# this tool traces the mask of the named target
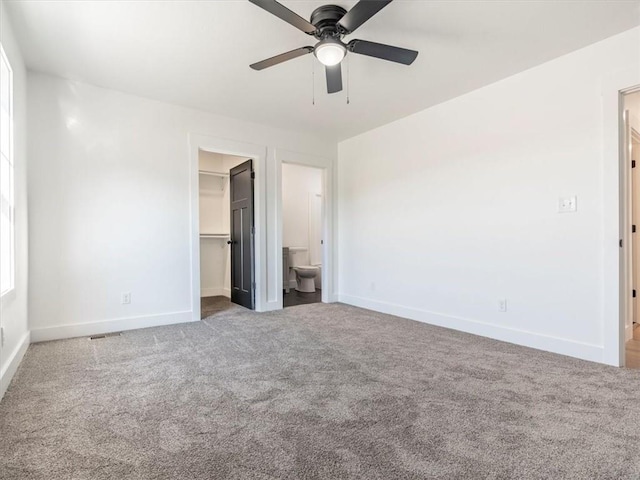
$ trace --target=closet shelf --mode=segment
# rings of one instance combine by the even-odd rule
[[[231,234],[225,233],[200,233],[200,238],[208,238],[217,239],[215,238],[222,239],[229,238]]]
[[[199,170],[199,174],[203,175],[219,177],[224,178],[228,177],[229,175],[228,173],[220,172],[216,172],[203,170]]]

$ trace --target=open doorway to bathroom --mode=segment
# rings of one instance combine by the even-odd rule
[[[285,308],[297,305],[322,302],[322,270],[324,245],[323,232],[324,204],[323,169],[288,163],[282,163],[282,228],[283,262],[283,304]]]
[[[625,367],[640,369],[640,206],[640,91],[636,91],[623,95],[624,143],[623,166],[628,175],[624,175],[627,201],[626,218],[624,224],[626,229],[632,233],[628,247],[626,271],[627,284],[632,288],[627,288],[625,311]]]
[[[248,226],[240,222],[234,222],[232,217],[234,202],[238,194],[232,195],[235,186],[238,191],[238,181],[235,173],[243,170],[243,166],[252,162],[250,158],[198,150],[198,166],[200,277],[201,319],[230,307],[232,301],[253,309],[253,296],[248,303],[242,301],[243,292],[253,295],[253,256],[251,252],[253,245],[252,220]],[[245,268],[233,259],[238,257],[242,260],[250,259]],[[252,176],[249,171],[248,180],[252,182]],[[247,199],[252,204],[253,198]]]

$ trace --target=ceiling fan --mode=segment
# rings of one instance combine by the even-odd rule
[[[326,5],[316,8],[311,15],[309,22],[275,0],[248,0],[253,3],[318,40],[315,46],[305,46],[264,60],[250,65],[253,70],[261,70],[313,52],[316,57],[325,67],[328,93],[335,93],[342,90],[342,79],[341,62],[348,52],[369,56],[407,65],[411,65],[418,55],[418,51],[357,39],[351,40],[346,44],[342,42],[343,37],[352,33],[393,0],[360,0],[348,13],[344,8],[334,5]]]

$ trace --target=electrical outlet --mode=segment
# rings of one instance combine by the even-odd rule
[[[122,293],[122,297],[121,302],[123,304],[130,304],[131,302],[131,293],[129,292],[124,292],[126,293]]]
[[[562,213],[577,212],[577,198],[575,195],[570,197],[560,197],[558,204],[558,212]]]
[[[498,300],[498,311],[501,312],[506,312],[507,310],[507,299],[503,298]]]

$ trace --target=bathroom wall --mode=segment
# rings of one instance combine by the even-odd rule
[[[283,228],[283,247],[302,247],[307,248],[307,254],[310,248],[310,233],[309,222],[311,210],[310,195],[317,195],[322,193],[322,170],[315,168],[283,163],[282,168],[282,206]],[[319,238],[315,241],[319,243]]]

